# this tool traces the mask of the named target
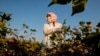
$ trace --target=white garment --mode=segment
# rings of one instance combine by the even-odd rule
[[[51,42],[50,38],[51,34],[59,30],[61,30],[62,26],[62,24],[57,22],[56,21],[55,26],[54,26],[50,24],[46,24],[48,23],[44,24],[44,26],[43,30],[45,38],[44,39],[44,44],[48,46],[49,48],[53,47],[51,46]]]

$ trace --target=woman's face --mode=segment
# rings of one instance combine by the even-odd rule
[[[48,16],[47,17],[47,21],[50,23],[56,22],[56,18],[55,15],[50,15]]]
[[[52,21],[52,20],[51,16],[49,16],[48,15],[47,20],[50,24]]]
[[[56,22],[56,18],[55,15],[52,15],[51,17],[51,21],[54,22]]]

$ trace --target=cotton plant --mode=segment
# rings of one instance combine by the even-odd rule
[[[69,31],[70,33],[70,26],[67,27],[66,24],[66,20],[63,20],[65,21],[61,24],[63,25],[61,29],[57,29],[57,32],[53,33],[51,37],[50,38],[53,42],[52,41],[52,46],[57,47],[55,46],[59,46],[65,42],[66,35],[67,35]]]

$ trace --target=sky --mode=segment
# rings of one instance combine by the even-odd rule
[[[10,27],[13,28],[20,29],[22,26],[22,24],[26,24],[27,25],[32,29],[36,29],[36,31],[34,35],[34,36],[36,39],[36,40],[41,42],[44,38],[43,31],[43,25],[47,22],[45,18],[47,12],[51,12],[51,11],[55,13],[58,17],[58,22],[63,23],[64,19],[68,20],[66,21],[66,25],[68,26],[70,25],[73,29],[73,27],[77,27],[79,26],[79,22],[81,21],[85,21],[86,22],[90,21],[94,24],[94,28],[98,23],[99,21],[100,23],[100,0],[88,0],[86,7],[84,11],[84,12],[76,14],[72,16],[71,17],[72,10],[71,3],[67,4],[68,5],[63,5],[55,4],[49,7],[48,8],[48,4],[53,0],[0,0],[0,12],[2,12],[11,13],[12,15],[11,14]]]

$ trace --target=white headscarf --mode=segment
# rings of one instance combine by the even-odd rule
[[[48,16],[48,15],[53,16],[55,20],[56,18],[57,20],[57,15],[53,12],[48,12],[46,15],[46,20]]]

